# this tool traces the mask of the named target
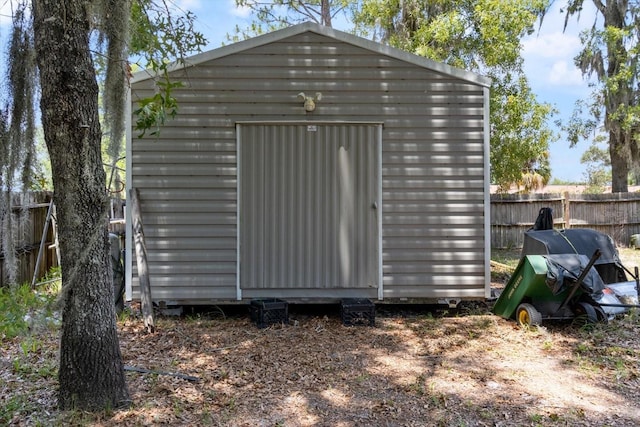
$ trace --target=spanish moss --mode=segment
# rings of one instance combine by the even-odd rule
[[[21,221],[15,221],[11,195],[14,190],[25,191],[31,189],[35,151],[35,59],[33,47],[31,21],[25,12],[26,4],[21,2],[14,14],[12,30],[9,44],[7,64],[8,99],[2,101],[7,105],[0,120],[0,157],[3,165],[0,175],[0,187],[3,193],[0,202],[0,217],[2,224],[2,241],[4,270],[10,283],[14,283],[18,269],[14,246],[21,236],[20,230],[16,230],[13,225]]]
[[[99,45],[106,45],[106,71],[103,98],[104,122],[103,126],[106,130],[108,163],[112,171],[107,171],[112,178],[116,173],[116,180],[118,179],[116,165],[119,159],[123,144],[125,123],[125,108],[129,68],[127,57],[127,42],[129,38],[130,0],[96,0],[96,16],[100,30]],[[111,178],[107,185],[111,187]]]
[[[15,15],[9,50],[8,78],[11,107],[11,121],[9,127],[9,167],[7,179],[7,189],[14,188],[13,181],[15,176],[21,176],[21,188],[26,191],[31,185],[31,172],[35,146],[34,96],[35,76],[35,60],[30,26],[31,20],[25,17],[24,8],[20,8]]]

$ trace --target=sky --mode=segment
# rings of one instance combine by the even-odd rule
[[[586,7],[578,21],[573,17],[563,33],[564,17],[560,9],[565,2],[561,0],[556,0],[553,7],[546,16],[541,26],[537,32],[523,40],[523,56],[525,60],[525,70],[532,89],[539,101],[552,104],[559,112],[555,119],[567,120],[571,114],[576,100],[588,98],[590,92],[587,81],[583,80],[580,71],[573,65],[573,59],[580,49],[579,34],[580,30],[593,24],[595,15],[590,2],[585,2]],[[181,9],[193,12],[197,16],[196,29],[204,34],[209,43],[205,50],[213,49],[230,43],[225,35],[234,33],[235,26],[246,27],[251,21],[249,10],[236,7],[234,0],[167,0]],[[575,182],[585,181],[585,166],[580,163],[580,158],[588,146],[586,142],[579,143],[576,147],[571,148],[562,134],[561,138],[550,146],[550,159],[552,171],[552,179]],[[0,0],[0,37],[6,37],[11,0]],[[348,31],[349,25],[334,19],[334,28]]]

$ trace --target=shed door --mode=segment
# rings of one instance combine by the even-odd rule
[[[379,284],[379,164],[380,124],[245,124],[239,126],[240,196],[240,252],[239,283],[241,289],[313,289],[378,288]]]

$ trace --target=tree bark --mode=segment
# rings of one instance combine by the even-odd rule
[[[609,148],[612,176],[612,193],[621,193],[628,192],[629,160],[624,147],[633,142],[626,141],[626,135],[621,132],[616,133],[612,131],[610,133]]]
[[[615,90],[611,88],[605,88],[605,126],[609,133],[609,147],[612,175],[612,193],[628,192],[629,154],[631,153],[630,148],[633,142],[628,130],[624,130],[619,118],[615,117],[619,109],[630,104],[628,83],[623,81],[618,77],[616,83],[616,77],[628,56],[622,39],[615,39],[606,43],[606,53],[608,60],[606,72],[607,78],[615,82]],[[625,16],[628,5],[626,1],[620,2],[613,0],[604,3],[593,1],[604,16],[604,24],[605,28],[611,27],[622,31],[625,27]]]
[[[331,12],[331,7],[330,0],[321,0],[321,24],[325,26],[332,27]]]
[[[61,298],[63,302],[59,376],[59,406],[63,409],[77,408],[87,410],[96,410],[119,407],[130,402],[118,340],[109,254],[108,228],[108,201],[100,149],[101,135],[98,112],[98,89],[95,70],[90,54],[88,9],[90,2],[86,0],[32,0],[34,25],[34,35],[41,87],[41,109],[44,134],[51,161],[55,203],[57,208],[63,284]]]

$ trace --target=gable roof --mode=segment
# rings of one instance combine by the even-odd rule
[[[464,70],[401,50],[328,27],[310,22],[307,22],[289,27],[205,52],[187,58],[184,65],[176,63],[169,67],[170,72],[197,65],[209,61],[282,40],[308,32],[314,33],[345,43],[412,64],[424,68],[452,76],[465,81],[487,87],[491,85],[491,80],[487,77],[468,71]],[[151,73],[147,69],[134,74],[132,82],[142,81],[152,77]]]

